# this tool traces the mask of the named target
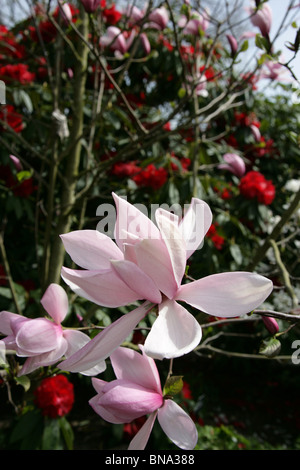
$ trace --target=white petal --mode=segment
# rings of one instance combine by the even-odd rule
[[[149,416],[144,424],[137,433],[132,440],[129,445],[128,450],[144,450],[146,446],[148,441],[156,418],[157,412],[152,412]]]
[[[202,311],[208,314],[220,317],[233,317],[242,315],[250,312],[261,304],[271,294],[273,287],[272,281],[258,274],[245,272],[232,272],[226,273],[215,274],[181,286],[176,295],[176,300],[181,300]]]
[[[60,369],[72,372],[81,372],[89,369],[95,366],[109,357],[112,353],[129,335],[140,321],[145,317],[152,307],[152,303],[146,302],[144,304],[131,312],[124,315],[95,336],[91,341],[86,344],[83,348],[76,352],[70,357],[58,365]]]
[[[117,273],[112,269],[101,271],[75,270],[63,267],[61,273],[62,278],[76,294],[99,305],[109,307],[118,307],[126,305],[139,300],[144,300],[139,293],[136,293],[125,284]]]
[[[158,226],[162,234],[163,239],[167,247],[169,254],[172,266],[175,279],[178,287],[180,286],[183,276],[185,272],[186,264],[186,245],[185,240],[182,233],[179,229],[175,218],[175,222],[171,219],[175,217],[170,213],[161,209],[156,211],[156,218]]]
[[[203,201],[196,198],[193,198],[190,205],[179,226],[180,230],[181,230],[186,241],[186,250],[187,258],[189,258],[194,251],[199,247],[203,240],[206,233],[211,225],[212,221],[212,214],[210,209],[206,202]]]
[[[64,319],[67,314],[68,310],[68,298],[66,293],[64,289],[60,285],[51,283],[45,292],[41,300],[41,303],[46,311],[53,319],[59,325]]]
[[[106,235],[96,230],[78,230],[60,236],[67,252],[75,263],[80,267],[93,270],[98,270],[110,268],[110,259],[122,259],[123,255],[121,251],[115,243]]]
[[[159,314],[152,327],[150,332],[147,337],[144,346],[144,353],[155,359],[172,358],[179,357],[192,351],[199,343],[201,339],[202,333],[201,327],[194,317],[183,307],[176,302],[171,300],[165,300],[160,306]]]
[[[115,238],[116,242],[120,248],[128,241],[127,237],[123,238],[125,233],[127,232],[141,239],[147,239],[152,238],[157,239],[161,238],[159,230],[153,222],[147,217],[146,210],[143,212],[133,205],[129,203],[124,199],[113,193],[113,198],[114,198],[117,210],[117,218],[115,228]]]
[[[66,359],[67,358],[74,354],[74,353],[80,349],[91,340],[89,336],[80,331],[74,330],[64,330],[63,335],[66,340],[68,344],[68,348],[65,354]],[[89,376],[93,376],[103,372],[106,369],[106,365],[105,361],[100,361],[97,365],[93,367],[83,371],[81,371],[81,374]]]
[[[160,303],[162,299],[161,294],[159,290],[156,286],[153,280],[141,269],[134,263],[130,261],[126,260],[122,260],[118,261],[113,261],[110,263],[120,277],[130,289],[138,293],[140,298],[143,299],[148,300],[154,303]]]
[[[181,449],[190,450],[194,449],[198,440],[198,435],[196,427],[193,421],[181,407],[171,400],[165,400],[164,404],[158,411],[158,420],[163,430],[170,440]]]
[[[131,349],[123,347],[119,347],[109,356],[117,379],[123,379],[138,384],[146,389],[153,390],[161,395],[161,387],[159,374],[155,363],[153,359],[145,355]],[[139,347],[143,350],[143,346]]]

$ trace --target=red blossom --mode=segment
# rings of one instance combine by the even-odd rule
[[[143,169],[136,175],[132,178],[135,183],[140,187],[149,187],[155,190],[159,189],[164,185],[167,180],[168,174],[164,167],[156,168],[153,164],[149,164],[145,169]]]
[[[7,105],[5,106],[0,108],[0,130],[3,130],[3,127],[1,125],[1,121],[3,121],[9,126],[16,132],[18,133],[22,131],[23,130],[23,126],[22,117],[19,113],[16,112],[14,106],[12,105]]]
[[[182,394],[185,399],[189,399],[192,400],[193,398],[190,388],[190,386],[187,382],[183,381]]]
[[[268,205],[272,203],[275,197],[275,188],[272,182],[265,179],[264,175],[259,172],[255,171],[249,171],[241,180],[239,186],[240,193],[247,199],[252,199],[256,198],[261,204]]]
[[[105,20],[107,24],[113,25],[117,24],[120,19],[122,16],[122,15],[119,11],[115,9],[115,5],[112,5],[112,7],[105,9],[104,9],[102,13]]]
[[[142,427],[146,420],[146,418],[147,417],[143,416],[136,419],[130,423],[124,424],[123,428],[124,436],[127,440],[131,440],[136,434],[140,429]]]
[[[7,57],[20,59],[24,57],[25,53],[25,49],[24,45],[19,44],[16,39],[14,35],[4,25],[0,25],[0,59]]]
[[[121,178],[124,177],[132,177],[139,173],[141,170],[136,164],[135,162],[118,162],[113,165],[113,167],[111,171],[114,175]]]
[[[217,250],[221,250],[222,249],[225,242],[225,238],[218,234],[217,229],[217,224],[212,224],[209,229],[206,235],[212,241],[214,245]]]
[[[35,78],[35,74],[29,71],[28,69],[28,65],[24,64],[10,64],[0,67],[0,79],[3,79],[7,84],[11,81],[17,81],[21,83],[22,84],[31,83]]]
[[[55,418],[64,416],[71,411],[74,403],[74,385],[63,375],[57,375],[55,376],[43,379],[40,385],[34,390],[35,402],[36,406],[42,410],[42,414],[51,418]]]
[[[13,192],[15,196],[23,197],[25,198],[30,196],[37,188],[33,183],[33,178],[31,177],[27,178],[20,182],[14,175],[11,169],[8,165],[0,165],[0,180],[4,183],[6,187],[10,188]]]

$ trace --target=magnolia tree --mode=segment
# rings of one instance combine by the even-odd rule
[[[111,4],[103,0],[83,0],[76,2],[28,2],[23,7],[26,12],[22,21],[0,25],[1,227],[1,378],[18,416],[26,414],[25,403],[15,404],[11,391],[13,383],[22,384],[27,395],[34,391],[36,402],[46,416],[62,418],[72,407],[74,400],[72,384],[66,382],[66,373],[89,377],[95,391],[88,404],[102,419],[112,424],[129,423],[143,419],[128,449],[145,449],[156,418],[165,434],[179,449],[197,449],[198,433],[194,418],[179,405],[184,373],[173,375],[174,360],[189,355],[201,356],[213,351],[229,354],[212,346],[218,336],[214,329],[224,322],[229,330],[250,321],[257,330],[257,356],[298,363],[297,356],[280,354],[280,336],[289,333],[290,348],[299,319],[299,263],[297,258],[299,211],[299,124],[295,110],[298,102],[297,77],[292,67],[300,45],[297,27],[298,2],[288,1],[279,30],[273,29],[272,11],[267,1],[245,2],[181,2]],[[292,57],[287,61],[275,41],[288,24],[295,28],[295,40],[285,44]],[[265,97],[263,89],[281,86],[281,94]],[[110,382],[101,376],[111,365],[115,375]],[[65,419],[62,428],[66,437],[69,428]]]

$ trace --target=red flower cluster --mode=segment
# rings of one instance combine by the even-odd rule
[[[217,233],[217,224],[212,224],[209,229],[206,235],[209,239],[210,238],[214,245],[217,250],[221,250],[222,249],[225,242],[225,241],[224,237],[223,237]]]
[[[35,403],[42,411],[42,415],[52,418],[62,417],[71,411],[74,403],[74,395],[73,384],[63,375],[57,375],[55,376],[43,379],[41,383],[34,392],[35,398]]]
[[[15,196],[24,197],[24,198],[28,197],[36,190],[36,186],[34,186],[34,182],[32,177],[27,178],[20,182],[15,176],[8,165],[0,165],[0,180],[4,183],[6,187],[10,188],[13,192]]]
[[[112,5],[112,7],[105,9],[104,9],[102,13],[105,20],[107,24],[112,25],[113,25],[117,24],[120,19],[122,16],[122,15],[119,11],[115,9],[115,5]]]
[[[245,198],[250,199],[256,198],[260,204],[268,205],[272,203],[275,197],[275,188],[272,182],[265,179],[265,178],[260,172],[254,171],[249,171],[240,181],[239,188],[240,192]]]
[[[157,190],[165,184],[167,180],[168,174],[165,168],[161,167],[157,169],[153,164],[149,164],[146,168],[139,171],[139,173],[132,178],[135,183],[140,187],[149,187],[155,190]]]
[[[1,126],[1,121],[3,121],[9,126],[16,132],[18,133],[22,131],[23,127],[22,116],[18,113],[15,110],[15,109],[13,105],[7,105],[0,108],[0,130],[3,130],[3,126]]]
[[[0,25],[0,59],[9,58],[7,57],[13,58],[17,58],[19,59],[25,56],[25,50],[24,46],[20,44],[16,41],[15,37],[4,25]]]
[[[2,79],[7,83],[11,81],[17,81],[21,83],[22,84],[31,83],[35,78],[35,74],[30,72],[27,65],[25,64],[9,64],[4,66],[0,67],[0,79]]]

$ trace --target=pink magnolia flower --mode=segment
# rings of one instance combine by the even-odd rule
[[[92,13],[96,11],[100,4],[100,1],[102,0],[80,0],[84,8],[87,13]]]
[[[134,29],[127,39],[122,32],[118,27],[114,26],[109,26],[107,29],[105,34],[101,37],[99,42],[102,47],[110,47],[111,50],[115,51],[115,54],[123,56],[128,50],[132,43],[135,33]]]
[[[108,47],[114,51],[116,57],[121,58],[123,57],[125,53],[129,50],[137,34],[136,30],[132,29],[128,37],[117,27],[115,26],[111,26],[107,28],[106,34],[101,37],[99,42],[102,47]],[[140,42],[146,54],[150,54],[151,46],[149,40],[145,33],[141,33],[139,37]]]
[[[140,22],[143,18],[144,16],[144,12],[134,5],[128,5],[124,10],[124,15],[128,18],[131,23],[136,23]]]
[[[129,450],[143,450],[146,445],[157,417],[160,425],[168,437],[181,449],[192,450],[196,445],[198,436],[195,424],[182,408],[170,399],[166,399],[163,395],[158,371],[154,360],[146,355],[141,345],[142,354],[127,348],[120,347],[113,352],[110,358],[117,379],[109,382],[95,378],[91,379],[97,394],[89,402],[95,412],[105,420],[111,423],[129,423],[135,419],[149,414],[149,417],[130,443]]]
[[[251,15],[250,19],[253,25],[258,27],[260,29],[261,33],[263,36],[267,36],[269,33],[271,28],[272,22],[272,11],[270,5],[267,3],[263,3],[258,9],[254,8],[250,9],[250,13]]]
[[[51,319],[45,317],[34,319],[30,319],[17,314],[5,311],[0,312],[0,332],[7,336],[2,340],[7,349],[16,351],[17,356],[27,358],[18,376],[30,373],[40,367],[54,364],[60,360],[63,356],[67,357],[75,352],[77,348],[83,347],[91,339],[86,335],[80,331],[70,330],[63,330],[61,323],[64,319],[68,311],[68,301],[67,296],[63,288],[56,284],[51,284],[47,289],[42,298],[41,303]],[[82,371],[88,375],[94,375],[101,372],[106,368],[105,363],[99,363],[96,367],[90,370]]]
[[[228,170],[232,173],[236,175],[237,177],[241,177],[245,174],[246,169],[244,161],[239,155],[231,153],[228,153],[223,156],[223,158],[226,163],[223,163],[219,165],[218,166],[219,169],[223,169]]]
[[[206,88],[207,86],[207,79],[205,75],[199,72],[198,76],[194,79],[194,77],[189,75],[186,76],[186,82],[185,84],[189,92],[192,93],[194,89],[197,96],[207,97],[208,96],[208,92]]]
[[[184,15],[181,16],[178,21],[178,26],[182,28],[183,28],[183,33],[189,35],[195,35],[195,36],[199,35],[199,31],[205,31],[208,27],[209,23],[208,16],[206,10],[202,15],[198,12],[193,10],[191,14],[189,19]]]
[[[268,61],[264,63],[264,67],[265,67],[262,71],[260,75],[260,78],[267,79],[269,79],[273,81],[291,81],[291,79],[285,75],[287,72],[287,70],[282,64],[271,61]]]
[[[155,213],[157,225],[136,207],[114,194],[113,196],[117,207],[117,216],[115,228],[115,243],[106,235],[95,230],[81,230],[61,235],[65,248],[75,263],[83,268],[79,270],[63,267],[61,275],[74,292],[99,305],[115,308],[144,300],[144,305],[121,317],[116,326],[113,322],[108,329],[94,337],[91,342],[60,365],[61,369],[80,373],[81,367],[87,368],[108,357],[118,345],[116,340],[125,340],[130,331],[130,326],[136,324],[147,315],[153,306],[157,308],[158,314],[145,341],[145,354],[157,359],[178,357],[191,351],[198,345],[201,339],[201,329],[199,324],[191,313],[178,301],[183,302],[205,313],[222,317],[231,317],[245,314],[262,303],[272,290],[272,282],[264,277],[254,273],[238,272],[216,274],[182,285],[187,260],[201,243],[212,222],[212,216],[209,206],[204,202],[194,197],[182,221],[175,215],[161,208],[157,209]]]
[[[67,3],[62,3],[60,0],[58,1],[59,5],[59,10],[62,17],[65,23],[68,23],[72,21],[72,11],[70,5]]]
[[[169,20],[169,16],[168,11],[163,5],[162,7],[154,9],[149,15],[148,17],[149,23],[147,23],[147,26],[150,27],[161,30],[165,29],[167,25]]]

